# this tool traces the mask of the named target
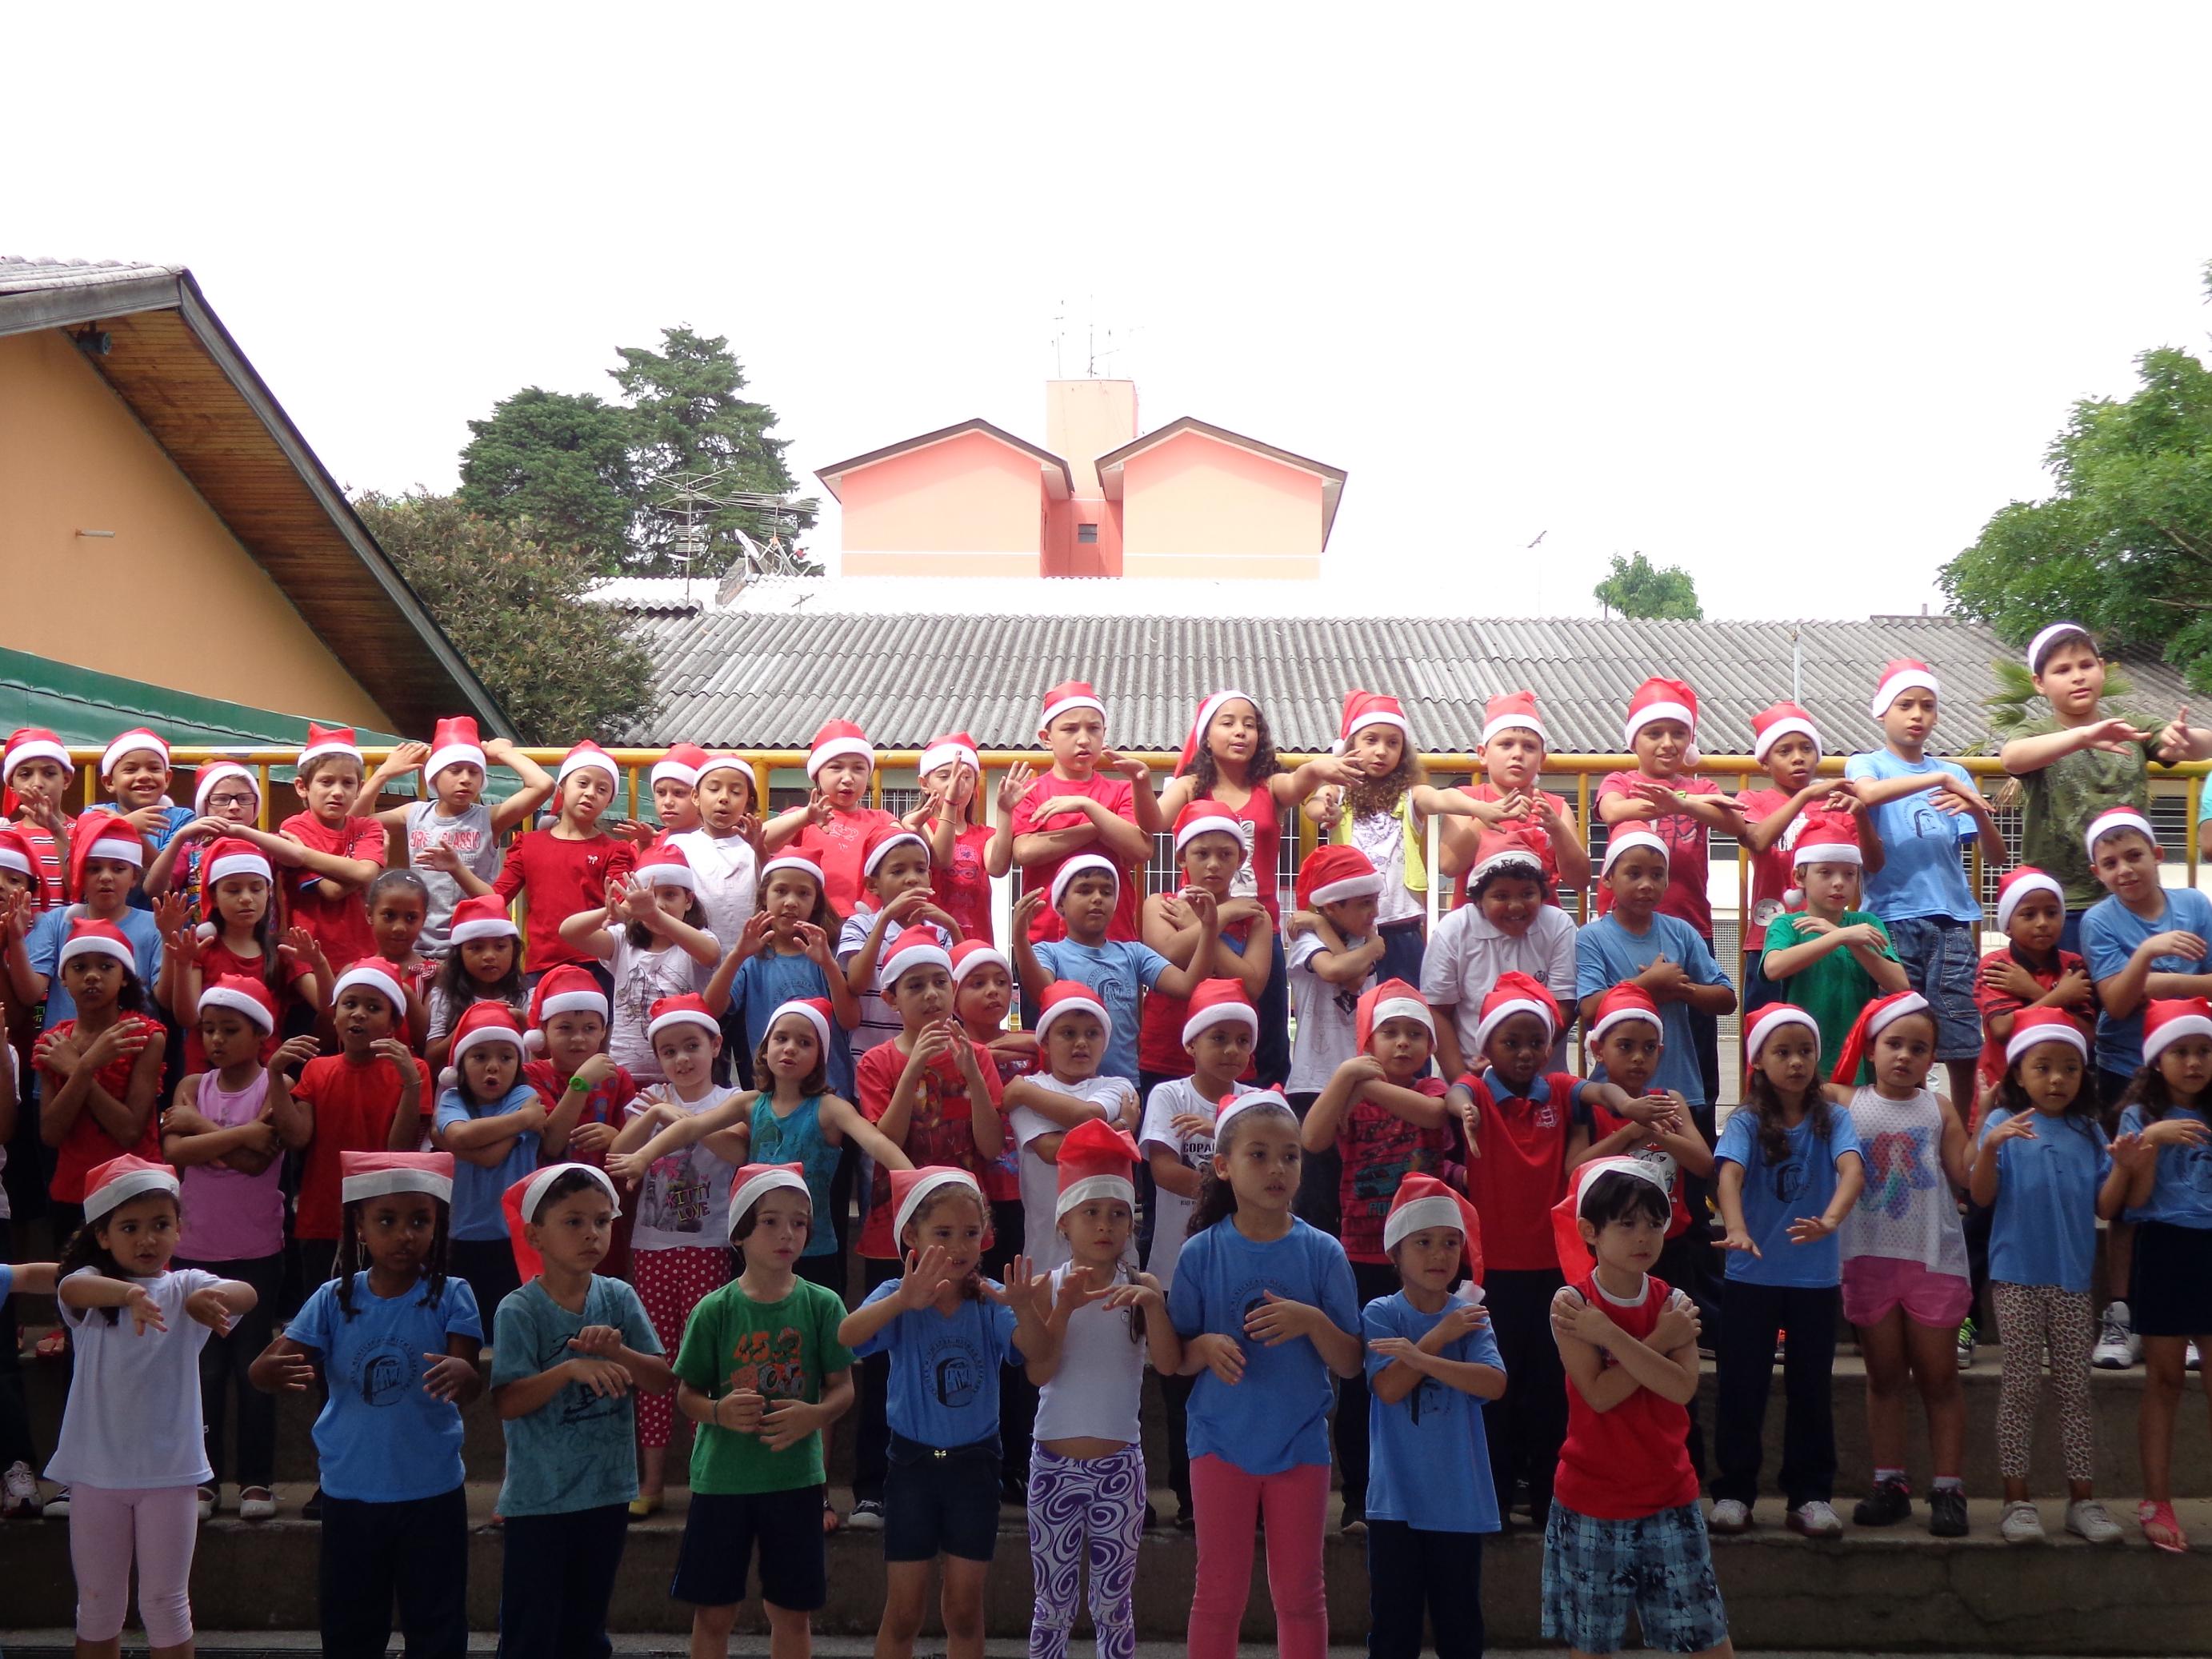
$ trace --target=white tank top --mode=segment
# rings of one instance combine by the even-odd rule
[[[1865,1189],[1841,1230],[1841,1257],[1845,1263],[1863,1256],[1915,1261],[1930,1272],[1964,1279],[1969,1275],[1967,1250],[1956,1198],[1942,1167],[1941,1152],[1944,1121],[1940,1101],[1924,1088],[1906,1102],[1887,1099],[1870,1085],[1856,1089],[1849,1108],[1867,1169]]]
[[[1058,1369],[1041,1390],[1033,1433],[1036,1441],[1092,1437],[1134,1443],[1139,1438],[1139,1412],[1147,1345],[1133,1338],[1131,1310],[1107,1310],[1101,1301],[1079,1309],[1069,1320]],[[1070,1267],[1064,1265],[1052,1273],[1055,1294]],[[1146,1318],[1159,1316],[1148,1310]]]

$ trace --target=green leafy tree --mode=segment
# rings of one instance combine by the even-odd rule
[[[623,613],[584,598],[604,572],[597,552],[567,542],[540,538],[532,522],[474,514],[457,497],[416,491],[397,496],[367,492],[353,502],[362,519],[458,650],[508,714],[525,744],[562,744],[588,736],[605,741],[616,738],[650,710],[654,696],[652,661]]]
[[[1640,550],[1629,557],[1613,555],[1610,574],[1594,587],[1594,594],[1606,608],[1607,614],[1635,619],[1700,620],[1704,615],[1692,578],[1680,566],[1656,567]]]
[[[630,413],[595,396],[550,392],[533,386],[499,402],[489,418],[468,422],[472,437],[462,453],[459,501],[470,511],[510,521],[528,520],[544,534],[592,551],[607,574],[617,569],[627,551],[641,495],[630,452]]]

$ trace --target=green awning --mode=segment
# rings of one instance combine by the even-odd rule
[[[176,744],[246,749],[296,748],[307,733],[307,719],[203,696],[96,672],[12,650],[0,649],[0,729],[33,725],[51,728],[70,746],[103,745],[121,731],[145,725]],[[391,734],[361,729],[357,734],[364,744],[381,746],[398,740]]]

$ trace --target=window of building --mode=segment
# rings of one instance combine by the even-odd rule
[[[1098,526],[1095,523],[1079,523],[1077,528],[1077,538],[1079,544],[1095,544],[1098,539]]]

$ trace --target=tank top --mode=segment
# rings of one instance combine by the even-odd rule
[[[195,1261],[235,1261],[278,1255],[283,1248],[283,1160],[279,1158],[258,1175],[248,1175],[219,1164],[194,1164],[181,1170],[180,1230],[177,1255]],[[222,1090],[216,1072],[200,1073],[196,1110],[217,1128],[233,1128],[259,1118],[267,1096],[268,1073],[263,1069],[244,1088],[234,1093]]]
[[[1923,1088],[1907,1102],[1888,1100],[1870,1085],[1856,1089],[1849,1108],[1866,1164],[1866,1187],[1841,1231],[1841,1255],[1845,1265],[1862,1256],[1915,1261],[1932,1273],[1962,1278],[1968,1276],[1967,1251],[1958,1206],[1940,1158],[1943,1117],[1936,1097]]]
[[[830,1223],[832,1214],[831,1182],[842,1150],[828,1143],[819,1121],[820,1095],[808,1097],[787,1116],[779,1117],[765,1091],[754,1101],[750,1122],[750,1156],[752,1162],[769,1164],[798,1163],[803,1166],[815,1218],[803,1255],[812,1258],[835,1255],[838,1251],[837,1231]]]
[[[1532,843],[1538,854],[1550,890],[1547,903],[1560,906],[1560,876],[1556,849],[1550,836],[1533,813],[1527,817],[1510,821]],[[1486,781],[1460,786],[1460,792],[1484,804],[1494,804],[1504,799],[1504,793]],[[1458,908],[1468,903],[1472,869],[1462,870],[1455,878],[1454,905]],[[1540,789],[1534,792],[1564,818],[1570,809],[1565,797]],[[1474,825],[1479,836],[1484,827],[1472,818],[1462,818],[1457,822]]]
[[[1244,805],[1229,811],[1246,828],[1247,858],[1231,887],[1231,897],[1256,897],[1274,922],[1280,923],[1279,876],[1280,829],[1279,812],[1272,793],[1271,781],[1264,781],[1253,788]]]
[[[422,881],[429,896],[425,923],[416,947],[426,956],[441,956],[447,951],[453,910],[463,894],[457,878],[443,872],[420,865],[420,855],[429,848],[441,845],[452,848],[464,866],[487,883],[498,876],[502,860],[489,805],[480,800],[456,817],[441,817],[435,800],[416,802],[406,809],[404,825],[410,869]]]

